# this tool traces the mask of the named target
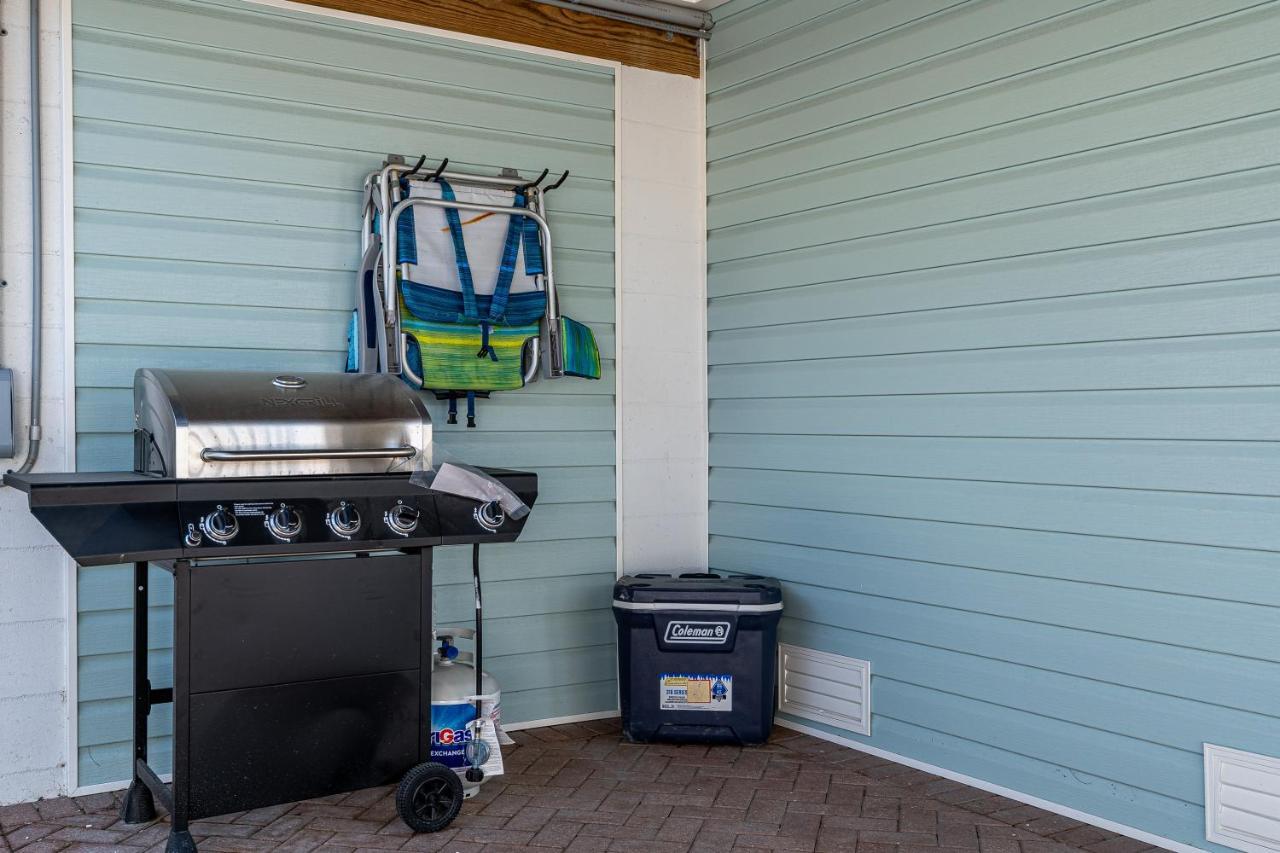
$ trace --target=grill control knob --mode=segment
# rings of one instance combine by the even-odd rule
[[[301,533],[303,523],[300,515],[290,506],[282,504],[279,508],[267,515],[265,523],[268,530],[275,538],[284,541],[292,540]]]
[[[239,531],[238,521],[234,513],[219,505],[214,511],[206,515],[201,519],[200,526],[201,531],[210,539],[217,544],[226,544],[236,537]]]
[[[416,530],[419,520],[419,511],[414,507],[397,502],[397,505],[386,512],[384,516],[384,521],[390,530],[398,535],[407,537]]]
[[[483,529],[492,532],[497,531],[506,520],[505,515],[498,501],[489,501],[476,508],[474,515],[476,520]]]
[[[326,523],[333,533],[344,538],[351,538],[360,530],[362,519],[355,507],[344,501],[340,503],[338,507],[330,511],[326,518]]]

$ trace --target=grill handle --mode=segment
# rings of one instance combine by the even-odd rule
[[[281,461],[336,459],[361,459],[388,458],[409,459],[417,456],[418,450],[411,446],[403,446],[396,448],[382,448],[315,450],[290,449],[268,450],[220,450],[206,447],[200,454],[202,460],[208,462]]]

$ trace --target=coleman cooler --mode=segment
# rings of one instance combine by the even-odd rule
[[[621,708],[624,733],[632,742],[658,740],[695,742],[761,743],[768,738],[773,721],[777,627],[783,607],[779,581],[758,576],[690,572],[681,575],[641,574],[620,578],[614,586],[613,611],[619,630],[619,661]]]

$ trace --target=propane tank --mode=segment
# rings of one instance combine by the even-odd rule
[[[461,659],[459,650],[452,642],[455,635],[440,633],[440,645],[433,659],[431,726],[431,760],[442,763],[456,771],[462,779],[467,796],[474,794],[480,783],[470,781],[464,776],[469,766],[466,748],[474,736],[475,705],[470,699],[475,693],[475,668],[472,662]],[[486,697],[481,706],[482,717],[490,724],[490,731],[499,738],[506,739],[500,732],[500,689],[496,680],[488,672],[482,672],[482,690]],[[484,764],[488,776],[501,774],[501,757],[497,754]],[[496,741],[490,751],[498,753]]]

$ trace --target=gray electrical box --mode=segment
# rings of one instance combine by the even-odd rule
[[[15,454],[15,446],[14,437],[15,433],[13,395],[13,377],[12,370],[7,368],[0,368],[0,458],[12,458]]]

